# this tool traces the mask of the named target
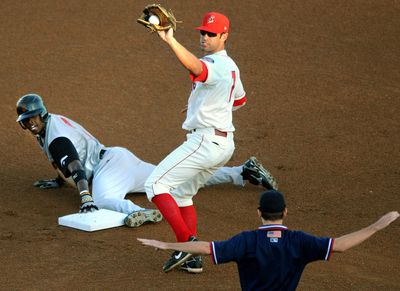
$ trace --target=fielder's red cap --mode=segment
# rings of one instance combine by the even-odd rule
[[[198,30],[203,30],[208,32],[217,33],[221,33],[228,32],[229,30],[230,23],[228,18],[224,15],[216,12],[207,12],[203,18],[202,25],[198,27],[195,28]]]

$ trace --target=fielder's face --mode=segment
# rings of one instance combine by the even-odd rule
[[[45,124],[42,120],[41,116],[39,115],[37,115],[23,120],[22,122],[23,124],[32,134],[37,135],[41,133],[44,129],[45,128]]]
[[[223,33],[217,34],[208,32],[201,30],[200,33],[200,49],[207,54],[212,54],[219,51],[224,49],[225,47],[225,42],[228,36],[228,33]]]

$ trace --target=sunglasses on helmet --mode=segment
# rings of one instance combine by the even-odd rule
[[[209,31],[200,30],[200,34],[203,36],[207,35],[209,37],[216,37],[217,35],[216,33],[208,32]]]

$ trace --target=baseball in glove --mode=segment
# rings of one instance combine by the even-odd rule
[[[147,28],[151,30],[152,32],[161,31],[167,30],[171,28],[176,32],[176,24],[181,21],[177,21],[173,14],[171,10],[168,10],[159,4],[150,4],[145,7],[141,16],[137,20],[138,23],[143,25]]]

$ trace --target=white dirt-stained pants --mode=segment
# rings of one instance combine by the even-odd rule
[[[214,128],[195,129],[197,131],[187,134],[187,140],[181,145],[173,151],[163,160],[158,165],[147,180],[145,184],[145,188],[148,199],[151,201],[154,196],[163,193],[170,193],[177,203],[179,207],[183,207],[193,205],[192,197],[197,194],[200,187],[204,186],[210,178],[217,170],[228,162],[232,155],[235,149],[233,137],[233,133],[229,132],[226,137],[217,135],[216,136]]]
[[[94,202],[99,208],[103,208],[129,214],[135,211],[143,209],[143,208],[135,204],[130,200],[124,198],[128,193],[139,192],[144,192],[144,183],[156,166],[145,162],[141,160],[125,148],[119,147],[107,148],[103,157],[93,171],[92,190],[92,194]]]

